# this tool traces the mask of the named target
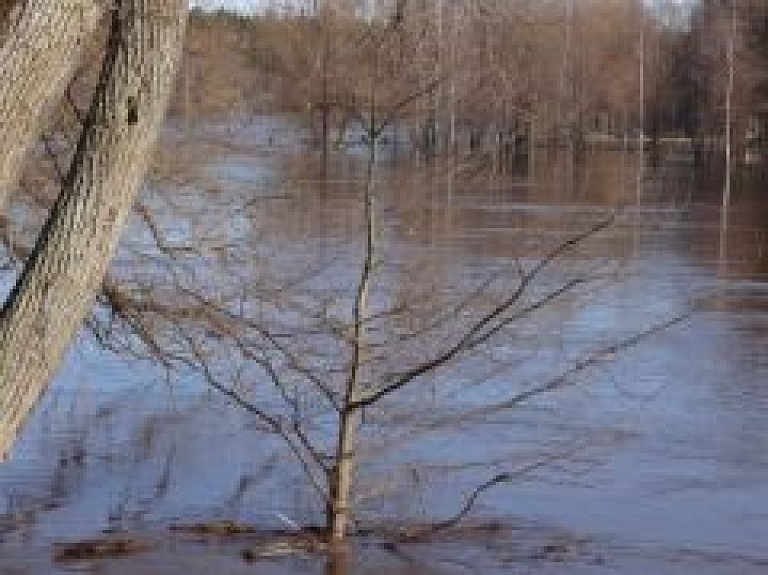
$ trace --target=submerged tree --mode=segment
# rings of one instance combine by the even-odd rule
[[[421,111],[442,81],[431,66],[410,85],[400,82],[399,21],[389,23],[373,22],[357,44],[358,75],[346,82],[353,126],[363,134],[365,155],[346,181],[333,180],[341,195],[352,197],[354,219],[347,212],[337,215],[338,232],[350,242],[325,258],[319,257],[315,238],[290,236],[282,207],[273,213],[252,191],[226,198],[224,210],[233,218],[211,230],[213,214],[196,199],[175,200],[176,189],[154,200],[175,206],[172,224],[163,219],[161,208],[146,207],[141,216],[153,238],[152,269],[129,270],[109,288],[112,311],[96,318],[98,331],[106,336],[124,332],[118,346],[140,357],[154,358],[169,368],[188,368],[261,423],[261,428],[285,442],[317,497],[325,538],[338,545],[355,532],[364,493],[358,480],[368,449],[379,450],[440,429],[473,424],[569,385],[571,378],[682,319],[677,317],[589,352],[553,376],[521,386],[493,387],[493,376],[523,361],[519,350],[510,351],[515,327],[602,282],[613,280],[615,269],[590,270],[580,266],[561,275],[557,266],[586,245],[588,240],[613,224],[610,213],[583,226],[581,233],[560,235],[533,256],[520,246],[519,257],[461,288],[437,276],[418,286],[412,277],[432,274],[436,266],[430,261],[401,261],[392,252],[389,195],[409,177],[416,182],[422,174],[387,174],[379,168],[387,130],[394,120]],[[434,527],[447,526],[466,516],[482,491],[514,480],[527,466],[501,469],[471,492],[454,517]],[[468,359],[473,365],[469,383],[451,391],[464,399],[444,411],[425,408],[426,398],[456,385],[450,372],[462,372]],[[477,172],[477,157],[461,157],[427,170],[438,180]],[[261,215],[276,227],[274,244],[259,225]],[[466,396],[479,389],[489,392],[487,401],[472,402]],[[180,235],[167,233],[170,225],[193,231]],[[290,253],[294,242],[309,262]],[[307,220],[318,218],[304,203],[295,210],[308,210]],[[318,207],[317,192],[312,189],[310,207]]]
[[[675,318],[617,342],[597,348],[546,380],[500,390],[483,404],[459,404],[453,412],[427,414],[419,403],[430,390],[442,389],[446,373],[468,358],[484,364],[471,378],[476,388],[517,361],[494,357],[521,321],[606,278],[582,268],[563,276],[546,277],[558,263],[612,223],[610,216],[585,226],[580,234],[559,237],[534,258],[521,249],[519,258],[451,296],[441,297],[439,277],[425,290],[410,290],[409,275],[431,271],[422,261],[396,266],[388,250],[389,229],[378,158],[388,129],[397,118],[506,113],[521,109],[528,115],[548,88],[529,58],[539,30],[556,33],[546,18],[536,18],[523,43],[517,46],[505,26],[533,5],[524,1],[513,7],[500,0],[471,12],[473,37],[482,47],[462,57],[435,39],[434,23],[421,12],[403,12],[364,25],[348,21],[342,47],[296,69],[313,71],[295,86],[286,81],[288,94],[317,108],[344,112],[340,132],[353,125],[364,135],[364,173],[352,183],[360,221],[353,234],[353,264],[341,271],[333,265],[340,255],[303,269],[290,259],[270,288],[262,261],[279,263],[262,236],[238,237],[235,225],[221,229],[219,245],[205,235],[171,239],[150,201],[137,209],[154,243],[154,258],[143,258],[134,277],[120,268],[104,284],[99,301],[106,305],[91,318],[92,331],[109,345],[157,360],[168,368],[189,368],[287,443],[316,493],[325,518],[324,535],[337,544],[354,531],[361,498],[357,479],[371,435],[382,430],[399,432],[383,444],[449,426],[468,425],[564,387],[572,377],[681,319]],[[2,363],[0,429],[10,436],[35,400],[79,323],[100,280],[153,139],[176,59],[183,18],[183,2],[158,1],[168,18],[150,19],[147,2],[124,0],[113,19],[112,49],[63,193],[0,320]],[[498,471],[471,492],[457,514],[437,527],[466,516],[481,492],[516,478],[526,466]],[[476,172],[475,158],[461,158],[456,162],[434,164],[434,177]],[[251,224],[261,204],[251,196],[230,209]],[[450,96],[448,106],[434,105],[437,88]],[[207,229],[198,212],[189,230]],[[534,87],[517,90],[518,78],[528,78]],[[400,420],[393,413],[398,403],[408,411]],[[141,63],[135,74],[113,74]],[[417,3],[397,2],[398,11]],[[283,257],[288,249],[280,244],[276,253]],[[164,199],[173,203],[177,188]],[[143,40],[136,52],[126,49]]]

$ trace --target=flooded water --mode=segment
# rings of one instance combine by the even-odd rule
[[[510,323],[489,341],[368,411],[360,434],[359,525],[375,534],[357,539],[348,562],[351,573],[764,573],[768,565],[768,213],[763,175],[755,170],[739,176],[724,230],[718,176],[695,169],[690,158],[673,153],[640,170],[638,154],[594,153],[578,161],[544,150],[499,174],[450,163],[405,166],[385,158],[375,192],[378,261],[370,316],[395,308],[408,312],[377,319],[370,338],[381,352],[371,359],[367,374],[377,381],[437,354],[514,290],[520,277],[560,243],[614,215],[613,223],[566,252],[538,276],[519,309],[574,279],[574,290]],[[182,537],[168,527],[225,518],[266,530],[321,524],[323,507],[294,459],[254,416],[232,404],[193,373],[112,355],[85,332],[0,473],[0,572],[188,573],[253,572],[240,553],[248,538]],[[279,330],[302,334],[286,340],[316,372],[334,382],[345,366],[344,338],[319,334],[318,328],[347,321],[363,248],[360,170],[354,157],[332,167],[324,181],[283,143],[279,125],[238,132],[235,146],[208,148],[186,181],[145,194],[167,239],[180,256],[156,248],[140,217],[131,224],[112,272],[119,278],[173,299],[174,285],[216,296],[249,290],[242,303]],[[63,565],[52,562],[54,544],[98,536],[106,532],[128,532],[152,541],[152,550],[132,557]],[[420,542],[394,544],[383,535],[387,528],[440,521],[457,513],[474,489],[503,472],[511,478],[480,494],[463,528]],[[309,554],[260,561],[260,573],[324,572],[325,558]],[[279,397],[259,373],[246,372],[238,382],[255,403],[280,414]],[[309,430],[323,449],[333,443],[329,414],[310,398],[304,405]],[[597,351],[602,360],[563,379],[553,391],[517,401],[518,395],[552,380]],[[613,354],[602,350],[690,310],[690,317]],[[405,337],[454,307],[462,311],[423,337]],[[223,372],[235,371],[241,356],[211,344]],[[184,249],[196,237],[194,254]]]

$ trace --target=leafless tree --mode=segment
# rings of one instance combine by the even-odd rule
[[[100,282],[99,306],[88,322],[94,334],[109,347],[176,367],[187,367],[285,441],[325,508],[327,538],[339,544],[353,529],[357,503],[356,476],[363,459],[367,432],[382,425],[396,402],[433,384],[465,358],[484,357],[493,342],[502,341],[523,320],[605,279],[604,270],[579,270],[553,283],[546,276],[560,262],[614,222],[610,214],[570,237],[561,237],[534,260],[516,260],[459,295],[444,300],[428,290],[418,294],[393,288],[388,256],[379,155],[387,129],[399,120],[423,121],[439,116],[455,143],[457,121],[463,115],[491,121],[509,117],[542,118],[555,125],[560,49],[558,6],[524,2],[467,3],[461,18],[448,18],[439,34],[430,3],[398,2],[392,16],[363,22],[328,13],[317,22],[292,20],[274,25],[277,30],[295,29],[263,64],[283,75],[287,109],[322,111],[325,141],[331,110],[337,114],[340,133],[354,125],[364,136],[366,154],[362,176],[353,181],[361,225],[351,224],[355,258],[351,280],[319,294],[310,283],[333,268],[330,261],[269,272],[263,262],[275,259],[261,236],[237,237],[231,227],[213,228],[176,189],[138,203],[136,213],[151,245],[133,270],[117,267],[104,278],[105,266],[135,191],[168,94],[182,31],[183,2],[123,0],[114,18],[104,69],[72,167],[63,180],[63,192],[0,319],[2,363],[0,428],[9,439],[44,387],[66,344],[79,325]],[[682,320],[684,314],[587,353],[552,377],[512,391],[488,405],[464,408],[447,415],[424,417],[401,435],[474,421],[568,386],[572,377]],[[582,68],[578,112],[595,109],[602,97],[590,91],[593,57],[568,54]],[[474,490],[448,524],[467,515],[481,493],[524,473],[525,467],[498,472]],[[174,206],[173,218],[189,215],[189,236],[172,238],[157,202]],[[252,222],[261,204],[244,194],[225,209]],[[443,164],[450,176],[474,170],[478,157]],[[511,362],[490,362],[475,383]],[[614,92],[624,98],[633,81],[624,77]],[[418,273],[419,262],[398,273]],[[310,50],[293,52],[309,38]],[[547,56],[536,62],[537,49]],[[622,55],[632,62],[631,49]]]
[[[479,421],[486,415],[513,409],[537,397],[566,387],[575,376],[684,318],[685,314],[645,328],[623,340],[598,347],[550,378],[510,391],[488,405],[458,408],[454,413],[429,416],[407,406],[431,388],[439,390],[443,376],[469,358],[485,365],[473,379],[477,387],[513,362],[492,360],[493,344],[510,337],[518,323],[613,277],[612,270],[579,269],[556,281],[547,276],[564,258],[584,247],[589,239],[611,226],[615,218],[609,214],[574,235],[560,238],[536,259],[516,260],[458,294],[438,298],[440,283],[436,280],[422,290],[414,289],[406,277],[418,273],[425,262],[410,262],[400,268],[389,263],[385,198],[379,159],[386,131],[396,119],[419,114],[431,105],[433,93],[445,81],[434,74],[434,66],[417,66],[411,85],[400,82],[399,23],[372,22],[357,33],[356,56],[344,55],[341,72],[327,68],[328,77],[350,73],[346,65],[356,59],[358,67],[343,84],[354,125],[364,134],[365,166],[347,182],[332,181],[351,190],[359,220],[338,222],[347,229],[354,261],[342,270],[333,265],[338,256],[312,263],[292,260],[288,254],[291,235],[283,218],[275,220],[279,259],[271,251],[269,238],[251,229],[235,233],[226,222],[228,215],[247,218],[253,229],[264,204],[245,193],[221,200],[222,215],[200,219],[198,199],[161,197],[189,216],[189,236],[170,240],[160,206],[140,205],[141,220],[151,237],[152,269],[117,271],[103,293],[109,311],[94,318],[93,330],[124,351],[195,371],[201,379],[255,417],[266,431],[283,439],[324,507],[327,539],[340,544],[353,529],[361,494],[357,479],[371,434],[387,425],[398,432],[387,444],[432,430]],[[524,470],[515,468],[497,473],[470,495],[449,524],[465,516],[483,491],[514,480]],[[439,165],[455,173],[471,172],[473,159]],[[406,412],[402,420],[395,417],[399,402]],[[213,225],[213,217],[224,217],[221,225]],[[330,281],[333,287],[316,287]],[[127,335],[114,339],[122,329]]]

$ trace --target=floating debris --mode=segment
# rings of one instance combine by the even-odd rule
[[[295,536],[288,536],[271,539],[262,542],[249,548],[243,550],[241,554],[242,559],[247,563],[255,562],[261,559],[267,559],[295,554],[324,552],[328,550],[328,545],[324,541],[309,534],[299,534]]]
[[[221,521],[204,522],[185,525],[183,524],[177,524],[171,525],[169,529],[174,532],[184,533],[196,535],[230,536],[234,535],[253,534],[257,530],[252,526],[227,520]]]
[[[109,537],[111,538],[90,539],[72,543],[58,543],[53,545],[53,563],[61,563],[76,562],[138,554],[148,551],[152,548],[150,543],[142,539],[130,537]]]

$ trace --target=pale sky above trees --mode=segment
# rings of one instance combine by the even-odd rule
[[[233,9],[239,9],[250,10],[261,4],[263,0],[193,0],[191,4],[207,8],[216,8],[221,7]]]
[[[191,5],[198,6],[211,9],[222,8],[241,10],[247,12],[266,7],[270,4],[270,0],[192,0]],[[647,3],[653,5],[662,2],[667,3],[672,2],[684,6],[690,6],[696,3],[698,0],[646,0]],[[272,3],[278,5],[290,4],[301,5],[303,0],[272,0]]]

